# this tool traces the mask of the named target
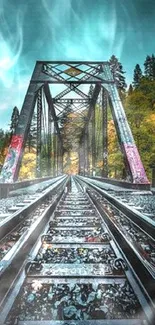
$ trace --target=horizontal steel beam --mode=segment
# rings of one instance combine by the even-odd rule
[[[53,103],[65,103],[69,104],[67,103],[73,104],[77,103],[78,104],[83,103],[81,104],[85,103],[89,103],[90,99],[88,98],[89,99],[79,98],[63,98],[61,99],[53,98]]]
[[[103,84],[113,84],[116,82],[113,80],[109,81],[107,80],[103,80],[97,79],[97,76],[96,79],[98,80],[77,80],[77,79],[73,81],[61,80],[57,81],[59,80],[50,80],[50,78],[54,78],[54,76],[49,76],[49,81],[46,77],[46,79],[35,79],[37,80],[33,79],[32,78],[31,83],[35,84],[35,83],[39,84],[37,83],[45,83],[45,82],[49,84],[80,84],[78,85],[85,84],[100,84],[98,83]],[[92,77],[93,79],[93,76]]]
[[[110,65],[109,61],[37,61],[37,63],[41,63],[44,64],[48,63],[55,64],[68,64],[66,63],[71,64],[97,64],[95,65],[102,64],[106,64]]]

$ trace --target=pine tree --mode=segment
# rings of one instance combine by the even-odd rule
[[[15,106],[13,109],[12,115],[11,118],[11,126],[10,124],[11,137],[15,132],[15,130],[18,124],[19,116],[19,111],[17,107]]]
[[[114,78],[116,82],[116,84],[118,88],[121,92],[125,92],[127,86],[126,84],[124,74],[126,73],[123,71],[123,67],[122,65],[114,55],[112,55],[109,61],[110,62],[111,70],[113,74]]]
[[[134,89],[135,87],[136,89],[139,85],[142,78],[142,71],[139,64],[136,64],[134,71],[133,82]]]
[[[3,165],[4,161],[7,151],[8,145],[9,147],[10,139],[10,133],[7,131],[4,132],[4,130],[0,129],[0,171]]]
[[[146,77],[150,80],[155,80],[155,57],[152,53],[152,56],[147,55],[146,59],[144,63],[144,69],[145,77]]]
[[[151,74],[152,80],[155,80],[155,57],[152,53],[152,59],[151,70]]]
[[[151,58],[148,54],[147,56],[144,63],[144,71],[145,77],[150,78],[151,72]]]
[[[129,86],[128,93],[128,95],[131,95],[133,92],[133,87],[131,83]]]

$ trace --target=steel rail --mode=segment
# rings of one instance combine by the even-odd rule
[[[71,183],[68,185],[69,193],[65,193],[59,198],[59,202],[55,206],[57,210],[50,211],[51,215],[50,222],[46,224],[43,235],[36,242],[29,255],[29,262],[21,268],[16,282],[5,302],[1,311],[1,319],[3,324],[36,325],[72,324],[81,325],[99,325],[103,324],[114,325],[153,325],[154,309],[150,302],[150,298],[139,280],[135,275],[134,271],[116,238],[111,229],[103,217],[103,212],[98,210],[100,206],[88,190],[86,194],[86,186],[80,181],[72,178]],[[106,316],[109,312],[102,299],[103,295],[113,301],[112,306],[115,306],[113,313],[110,318]],[[70,306],[69,301],[68,291],[65,292],[61,289],[75,291],[75,298],[72,297],[71,305],[74,310],[73,316],[69,310]],[[95,312],[95,298],[97,294],[101,296],[98,300],[97,314],[92,314],[89,307],[89,303]],[[77,300],[76,296],[80,294],[79,289],[85,294],[85,300]],[[131,301],[136,301],[132,308],[138,311],[138,315],[131,314]],[[122,304],[121,313],[117,319],[117,306]],[[67,303],[61,309],[59,308],[61,300]],[[80,259],[77,265],[74,260],[75,256]],[[131,290],[132,299],[129,298],[128,293]],[[88,262],[84,261],[86,251]],[[75,309],[78,317],[74,318]],[[57,295],[52,303],[53,295]],[[115,291],[111,296],[110,290]],[[55,310],[54,314],[49,307]],[[85,319],[85,314],[90,317]]]

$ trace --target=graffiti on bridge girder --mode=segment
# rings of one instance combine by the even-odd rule
[[[135,144],[124,144],[124,149],[126,153],[127,158],[131,171],[131,172],[133,179],[133,183],[142,184],[142,183],[146,184],[148,183],[149,185],[149,182],[146,175],[143,165],[141,161],[139,153],[137,148]]]
[[[1,173],[1,177],[2,181],[7,183],[9,182],[13,182],[16,169],[16,167],[23,145],[23,135],[13,135],[11,141],[11,142],[7,156]]]

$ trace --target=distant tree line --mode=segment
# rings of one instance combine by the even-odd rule
[[[142,159],[145,168],[148,176],[151,180],[151,170],[150,166],[155,163],[155,58],[154,54],[150,55],[147,55],[144,64],[143,70],[138,62],[134,68],[133,75],[133,81],[126,90],[125,85],[125,78],[123,68],[121,70],[121,78],[117,72],[117,75],[120,85],[123,77],[123,87],[120,88],[124,106],[125,110],[134,138]],[[116,134],[111,144],[111,153],[109,149],[109,173],[114,174],[114,168],[116,173],[121,178],[121,171],[120,169],[122,158],[121,154],[118,158],[118,150],[115,154],[116,143]],[[115,133],[113,129],[113,134]]]

